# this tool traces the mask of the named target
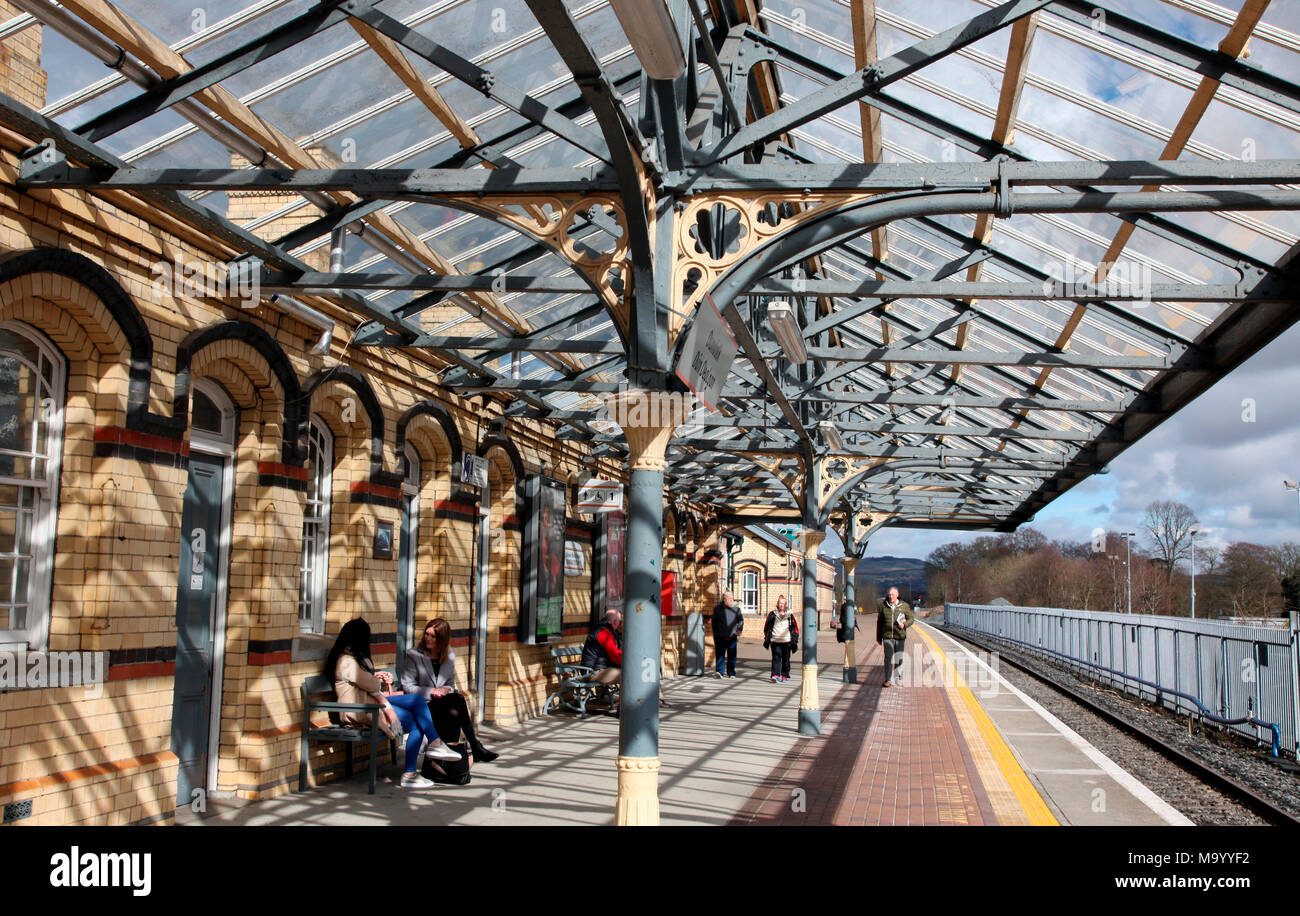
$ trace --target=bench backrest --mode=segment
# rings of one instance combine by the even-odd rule
[[[568,663],[581,658],[583,650],[583,646],[557,646],[550,649],[554,659],[557,663]]]
[[[305,712],[309,708],[313,697],[322,694],[334,695],[334,687],[333,682],[322,675],[314,675],[304,679],[301,687]],[[396,679],[395,671],[392,667],[377,670],[393,673]]]

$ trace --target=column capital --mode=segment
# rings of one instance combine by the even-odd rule
[[[800,536],[805,559],[814,559],[818,556],[819,550],[826,537],[824,530],[816,529],[805,529],[801,529]]]
[[[692,394],[646,389],[626,389],[605,397],[605,407],[610,419],[622,429],[629,446],[629,469],[664,471],[666,448],[676,428],[682,425],[694,406],[694,398]]]
[[[861,558],[847,557],[842,558],[842,565],[848,575],[852,575],[860,561]]]

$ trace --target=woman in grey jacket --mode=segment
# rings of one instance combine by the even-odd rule
[[[431,619],[426,625],[420,643],[407,651],[401,678],[402,690],[408,694],[421,694],[428,702],[429,710],[438,733],[449,743],[457,740],[458,733],[463,734],[469,744],[475,762],[491,762],[500,756],[486,749],[477,738],[464,696],[455,688],[455,655],[450,646],[450,626],[444,618]]]

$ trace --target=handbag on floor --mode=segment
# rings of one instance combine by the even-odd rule
[[[422,776],[437,783],[457,785],[468,785],[471,781],[471,756],[468,743],[462,742],[446,745],[460,755],[460,760],[438,760],[425,756],[421,771]]]

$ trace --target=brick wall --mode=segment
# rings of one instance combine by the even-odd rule
[[[238,410],[232,473],[231,537],[220,688],[216,789],[249,799],[287,792],[297,781],[301,680],[319,671],[322,646],[302,636],[297,614],[306,471],[296,432],[308,414],[318,415],[334,436],[326,637],[357,614],[371,623],[378,665],[396,660],[398,544],[391,559],[374,558],[375,527],[387,521],[400,531],[400,435],[421,457],[414,630],[436,615],[451,623],[461,687],[471,688],[476,494],[455,484],[451,470],[457,449],[475,449],[485,412],[499,411],[428,384],[435,366],[424,355],[344,346],[349,334],[339,332],[328,356],[310,353],[319,333],[266,305],[242,310],[237,303],[156,285],[159,262],[221,262],[232,255],[211,239],[119,192],[97,197],[62,191],[17,192],[18,153],[33,141],[0,130],[0,255],[0,320],[20,322],[46,336],[66,361],[66,390],[48,647],[55,651],[105,652],[107,681],[98,697],[79,687],[0,690],[0,803],[31,799],[35,813],[21,824],[170,822],[176,804],[177,762],[171,746],[181,516],[191,443],[184,409],[193,379],[212,379],[227,392]],[[552,429],[537,421],[511,420],[502,443],[485,451],[491,467],[489,594],[484,695],[471,697],[491,722],[510,723],[537,714],[553,683],[548,649],[517,641],[520,510],[514,493],[520,474],[544,473],[572,482],[585,473],[583,444],[557,440]],[[671,676],[681,664],[685,614],[708,611],[717,600],[716,532],[670,516],[669,566],[679,572],[684,613],[664,618],[664,671]],[[44,100],[39,28],[32,27],[5,42],[0,87],[38,107]],[[565,641],[583,638],[590,615],[591,538],[576,524],[570,536],[582,546],[587,574],[566,578]],[[340,750],[314,746],[312,781],[332,778]],[[284,201],[276,196],[232,200],[232,211],[252,217]],[[357,321],[324,300],[302,297],[312,305],[353,327]],[[605,461],[596,470],[619,480],[620,467]],[[269,238],[286,228],[273,222],[260,229]]]

